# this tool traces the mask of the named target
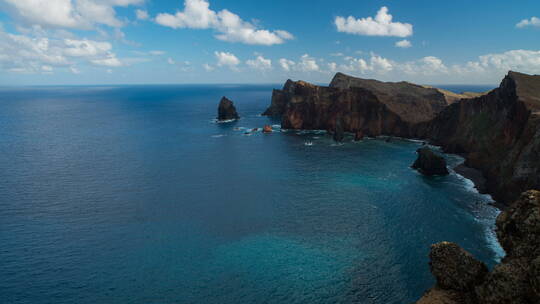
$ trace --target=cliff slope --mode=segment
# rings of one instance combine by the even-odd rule
[[[513,72],[509,72],[498,87],[487,94],[474,98],[460,100],[450,105],[438,114],[436,118],[428,123],[419,123],[414,127],[413,136],[428,139],[434,143],[442,146],[447,152],[465,154],[467,165],[481,170],[487,179],[487,188],[497,201],[507,203],[516,199],[520,193],[528,189],[540,188],[540,118],[539,114],[540,106],[540,76],[534,76]]]

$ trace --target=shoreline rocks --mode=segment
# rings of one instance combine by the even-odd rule
[[[224,95],[220,101],[218,108],[218,114],[217,118],[219,121],[236,120],[240,118],[232,101],[227,98]]]
[[[411,167],[417,170],[423,174],[428,176],[437,175],[448,175],[449,173],[447,168],[445,159],[441,156],[432,151],[429,147],[422,147],[417,150],[418,156],[415,162]]]
[[[520,198],[498,216],[496,223],[497,236],[506,254],[500,264],[496,265],[492,271],[488,272],[484,265],[456,244],[444,242],[433,245],[430,254],[430,268],[437,281],[436,286],[429,290],[416,304],[423,304],[458,303],[467,304],[540,303],[540,191],[530,190],[521,194]]]

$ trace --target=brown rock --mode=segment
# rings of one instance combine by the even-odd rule
[[[364,133],[360,130],[356,131],[355,134],[354,141],[359,141],[363,139],[364,137]]]
[[[498,216],[496,224],[497,228],[497,236],[502,246],[505,250],[508,258],[533,257],[540,256],[540,191],[531,190],[523,193],[518,201],[513,204]]]
[[[477,260],[469,253],[454,243],[446,242],[442,242],[437,244],[432,245],[430,255],[430,268],[437,281],[437,286],[445,290],[466,291],[472,290],[475,286],[481,283],[488,271],[485,264]]]
[[[263,133],[271,133],[273,131],[271,126],[269,125],[265,125],[263,128]]]
[[[218,115],[217,119],[221,121],[226,120],[230,120],[239,119],[236,109],[232,101],[227,98],[224,95],[220,101],[218,108]]]
[[[425,146],[417,150],[418,156],[416,160],[412,166],[412,168],[416,169],[423,174],[428,176],[435,175],[445,175],[449,174],[446,166],[446,162],[444,158],[434,152],[428,147]]]

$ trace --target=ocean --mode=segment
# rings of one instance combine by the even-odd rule
[[[279,85],[167,85],[159,86],[104,86],[0,88],[0,279],[1,303],[183,303],[411,303],[434,283],[428,267],[429,245],[441,241],[456,242],[492,267],[503,255],[492,230],[498,211],[489,204],[490,196],[478,194],[469,181],[454,173],[444,177],[425,177],[410,168],[420,141],[369,139],[354,143],[351,136],[338,146],[324,132],[288,131],[279,129],[279,121],[259,116],[270,103],[271,90]],[[222,95],[233,100],[242,119],[228,123],[216,123],[217,105]],[[275,126],[272,134],[245,131],[267,124]],[[485,91],[485,87],[446,86],[455,91]],[[459,156],[445,155],[452,166],[464,161]]]

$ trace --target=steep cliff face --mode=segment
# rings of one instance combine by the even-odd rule
[[[288,80],[282,90],[274,90],[271,105],[264,114],[282,117],[282,127],[288,129],[319,129],[334,130],[336,119],[342,117],[344,131],[369,136],[387,135],[406,137],[423,138],[443,147],[446,152],[464,154],[467,166],[481,170],[486,179],[486,189],[500,203],[507,203],[516,199],[522,191],[540,187],[540,77],[513,72],[509,72],[499,87],[484,95],[468,94],[455,94],[439,89],[421,86],[405,82],[390,83],[356,78],[340,73],[336,74],[329,87],[313,85],[302,81]]]
[[[422,86],[407,82],[382,82],[377,80],[356,78],[341,73],[337,73],[330,83],[330,87],[343,89],[362,88],[371,91],[381,103],[385,104],[390,110],[400,116],[404,121],[416,123],[432,119],[449,104],[461,98],[465,98],[466,96],[452,93],[434,88]]]
[[[436,286],[428,291],[417,303],[422,304],[460,303],[467,304],[501,304],[512,303],[525,304],[540,303],[540,192],[532,190],[523,193],[518,200],[497,217],[497,236],[507,255],[500,264],[496,265],[492,271],[488,272],[484,264],[478,261],[470,254],[455,244],[446,242],[433,245],[430,254],[430,268],[437,281]]]
[[[436,89],[419,86],[405,82],[395,83],[388,83],[351,77],[344,74],[337,73],[329,87],[315,85],[305,82],[287,80],[282,90],[273,90],[271,106],[262,114],[270,116],[282,116],[282,128],[293,129],[319,129],[334,130],[337,116],[343,119],[343,127],[346,132],[360,132],[368,136],[388,135],[403,136],[410,136],[412,125],[431,120],[448,104],[450,99]]]
[[[445,151],[452,153],[464,153],[467,165],[481,170],[487,178],[487,186],[488,192],[492,193],[497,201],[505,203],[515,200],[522,191],[533,188],[540,188],[540,120],[538,114],[540,107],[540,76],[533,76],[511,72],[503,80],[500,86],[487,94],[479,97],[459,101],[452,104],[439,113],[431,122],[417,124],[412,133],[417,137],[429,139],[434,143],[442,146]]]

